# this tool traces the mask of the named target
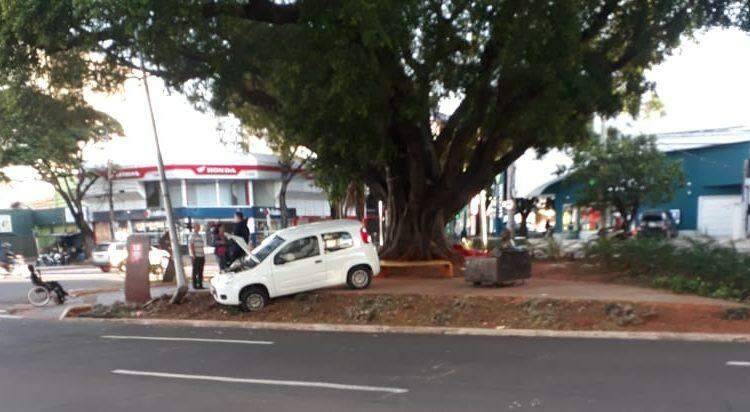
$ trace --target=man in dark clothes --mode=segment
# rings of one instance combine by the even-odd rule
[[[246,243],[248,242],[250,235],[249,229],[247,225],[247,219],[245,219],[243,213],[238,210],[235,214],[234,220],[235,222],[233,230],[233,235],[240,237],[244,239]],[[242,257],[245,253],[243,249],[236,244],[232,240],[230,250],[230,257],[231,257],[227,263],[230,263],[237,259]]]
[[[64,302],[65,298],[68,294],[58,282],[54,281],[50,281],[46,282],[42,280],[41,276],[35,269],[33,265],[28,265],[31,280],[34,285],[43,287],[49,291],[55,293],[57,302],[61,304]]]
[[[163,282],[175,282],[176,272],[169,233],[170,232],[165,232],[163,236],[159,239],[159,248],[169,253],[168,264],[164,271],[162,279]]]

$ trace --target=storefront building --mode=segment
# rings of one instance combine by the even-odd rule
[[[678,224],[679,233],[708,235],[713,237],[739,239],[748,237],[748,205],[750,182],[748,163],[750,156],[750,127],[738,127],[721,129],[661,134],[657,136],[657,145],[670,158],[681,162],[686,178],[686,185],[677,189],[674,197],[669,203],[643,206],[640,210],[657,209],[669,212]],[[576,206],[577,186],[564,175],[538,188],[531,194],[554,199],[556,217],[555,232],[578,235],[594,233],[601,226],[612,226],[617,216],[612,215],[604,216],[590,208]]]
[[[75,225],[71,215],[67,213],[65,208],[52,208],[48,209],[0,209],[0,242],[8,243],[13,253],[29,257],[58,246],[68,249],[77,248],[82,248],[82,240],[79,232]]]
[[[180,232],[185,235],[191,223],[207,224],[229,224],[238,210],[247,218],[251,233],[266,234],[279,228],[281,214],[278,202],[278,196],[281,185],[281,169],[275,156],[269,155],[247,155],[228,163],[202,164],[198,163],[166,164],[165,169],[171,201],[175,216],[180,224]],[[94,226],[97,241],[110,240],[109,222],[114,220],[116,237],[123,240],[129,233],[146,233],[157,236],[166,231],[162,194],[156,164],[118,168],[111,179],[113,211],[110,215],[109,188],[110,182],[100,178],[90,189],[84,202]],[[296,223],[302,223],[330,217],[330,207],[324,192],[316,186],[310,176],[301,174],[290,182],[287,192],[287,205],[290,219]]]

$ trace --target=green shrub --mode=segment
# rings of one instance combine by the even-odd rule
[[[553,260],[559,260],[563,257],[562,246],[554,237],[550,236],[545,239],[544,248],[545,253],[548,259]]]
[[[601,238],[591,242],[586,247],[585,252],[588,259],[608,268],[623,271],[633,276],[649,280],[654,286],[680,292],[691,293],[718,298],[744,300],[750,296],[750,256],[737,251],[733,245],[723,246],[710,239],[687,239],[684,245],[678,245],[660,238],[639,237],[625,240],[616,240]]]

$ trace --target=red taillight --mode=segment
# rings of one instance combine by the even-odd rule
[[[365,227],[361,227],[360,232],[360,233],[362,240],[363,243],[367,244],[371,243],[371,238],[367,231]]]

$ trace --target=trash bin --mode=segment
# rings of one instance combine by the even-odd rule
[[[464,273],[466,281],[471,283],[476,286],[487,285],[493,285],[498,286],[522,283],[526,279],[531,278],[531,257],[528,250],[520,248],[506,248],[493,252],[493,257],[480,257],[467,259]]]
[[[151,245],[149,236],[137,234],[139,235],[130,235],[127,240],[127,247],[128,255],[126,263],[125,294],[126,303],[145,303],[150,300],[149,265],[149,254]]]

